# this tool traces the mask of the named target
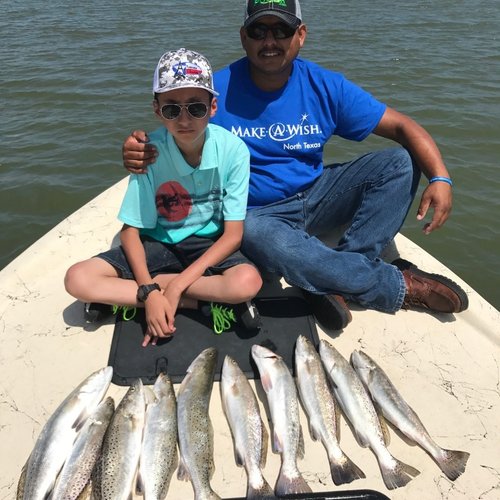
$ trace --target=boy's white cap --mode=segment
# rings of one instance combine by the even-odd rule
[[[213,89],[213,79],[212,70],[210,64],[206,58],[199,53],[183,48],[177,50],[167,52],[161,56],[154,74],[153,89],[153,93],[162,93],[181,88],[201,88],[206,90],[215,96],[220,95]]]

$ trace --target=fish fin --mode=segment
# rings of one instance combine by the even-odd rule
[[[177,473],[177,479],[183,481],[188,481],[190,480],[190,476],[188,470],[185,465],[184,461],[181,456],[179,463]]]
[[[313,441],[317,441],[321,439],[321,435],[320,434],[316,429],[316,428],[312,423],[310,418],[309,425],[309,432]]]
[[[299,439],[297,453],[297,458],[302,459],[304,458],[305,452],[305,447],[303,433],[302,428],[299,424]]]
[[[137,471],[136,484],[136,494],[142,496],[144,495],[144,482],[140,469]]]
[[[334,415],[335,423],[336,435],[337,441],[340,441],[341,436],[341,432],[340,428],[341,428],[340,422],[341,418],[341,413],[338,402],[335,399],[334,410]]]
[[[374,407],[376,411],[382,432],[385,445],[387,446],[390,444],[391,438],[387,422],[384,416],[383,417],[383,412],[381,408],[378,404],[374,402]]]
[[[243,467],[245,462],[244,461],[244,457],[241,453],[240,451],[235,448],[234,453],[235,451],[235,461],[237,466],[239,467]]]
[[[268,393],[271,389],[272,391],[272,382],[271,378],[268,373],[262,373],[260,379],[261,377],[261,383],[265,392]]]
[[[366,440],[353,426],[352,428],[354,432],[354,435],[358,443],[362,448],[366,448],[369,447],[369,443],[368,440]]]
[[[78,416],[75,420],[72,426],[72,430],[73,429],[77,432],[79,432],[85,423],[90,414],[88,412],[85,408]]]
[[[299,472],[294,477],[290,477],[286,475],[283,471],[283,466],[280,470],[275,489],[276,496],[280,497],[293,494],[307,493],[311,493],[312,491],[310,487]]]
[[[281,440],[280,440],[278,435],[273,431],[273,442],[272,448],[274,453],[282,453],[283,449]]]
[[[357,479],[361,479],[366,477],[363,471],[348,457],[343,453],[339,459],[334,459],[333,457],[329,457],[330,464],[330,468],[332,479],[335,485],[347,484]]]
[[[145,387],[144,394],[146,405],[157,403],[159,399],[158,398],[154,391],[154,390],[149,387]]]
[[[24,494],[26,481],[26,475],[30,458],[29,456],[26,462],[23,466],[21,470],[21,473],[19,478],[17,487],[16,498],[17,500],[21,500],[24,498]]]
[[[380,466],[383,480],[387,488],[391,490],[404,486],[421,472],[411,466],[404,463],[397,459],[393,458],[391,466],[387,466],[381,463]]]
[[[261,485],[256,486],[249,484],[248,485],[246,497],[247,499],[270,500],[276,498],[272,488],[263,476]]]
[[[449,450],[443,449],[438,457],[433,457],[436,462],[442,471],[450,480],[455,481],[464,471],[470,454],[468,452],[453,450]]]
[[[267,459],[267,451],[268,447],[267,445],[269,437],[268,433],[262,419],[261,420],[261,429],[262,427],[261,436],[261,450],[260,467],[263,468],[265,467]]]

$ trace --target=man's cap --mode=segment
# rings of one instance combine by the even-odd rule
[[[153,93],[163,93],[180,88],[199,88],[204,89],[216,96],[218,95],[213,86],[213,78],[211,65],[205,57],[199,53],[183,48],[177,50],[164,53],[161,57],[154,72],[153,89]]]
[[[302,20],[301,8],[298,0],[245,0],[244,28],[245,28],[263,16],[275,16],[291,27],[296,28],[301,24]]]

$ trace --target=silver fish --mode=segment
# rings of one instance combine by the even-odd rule
[[[117,407],[106,433],[103,444],[101,462],[101,472],[100,485],[96,485],[96,495],[105,500],[128,500],[131,496],[140,455],[145,413],[145,401],[143,385],[140,379],[137,379],[130,387]]]
[[[312,492],[307,484],[297,467],[297,459],[304,457],[304,445],[302,431],[299,418],[299,407],[296,386],[288,368],[280,356],[267,348],[257,345],[253,345],[251,350],[252,356],[258,368],[262,385],[266,393],[273,425],[273,450],[281,455],[281,466],[275,489],[276,496],[283,496],[289,494]]]
[[[156,379],[153,389],[155,400],[147,404],[138,480],[139,490],[143,493],[145,500],[162,500],[166,497],[172,475],[177,466],[178,461],[177,446],[177,412],[175,395],[172,383],[167,374],[161,373]]]
[[[383,434],[378,416],[369,395],[354,370],[346,359],[332,346],[326,340],[320,340],[320,356],[326,371],[332,382],[335,395],[341,406],[344,413],[353,426],[357,440],[362,447],[369,447],[376,455],[385,485],[389,489],[394,489],[405,485],[419,474],[418,470],[398,460],[392,456],[386,447]]]
[[[70,453],[78,431],[103,398],[110,384],[112,375],[112,367],[106,367],[95,372],[88,377],[68,395],[51,416],[43,428],[31,454],[27,464],[23,499],[28,500],[37,500],[45,499],[54,486],[57,476],[67,458]]]
[[[77,499],[82,491],[90,480],[90,475],[101,452],[102,444],[106,430],[110,422],[114,412],[114,402],[111,397],[107,397],[89,417],[77,437],[72,450],[59,475],[55,486],[50,498],[53,500],[73,500]]]
[[[396,427],[411,440],[423,448],[434,460],[440,468],[450,480],[455,480],[464,472],[467,461],[469,457],[469,453],[461,451],[443,449],[434,442],[417,415],[404,399],[394,386],[386,374],[375,361],[362,351],[354,351],[351,355],[351,363],[373,399],[380,409],[384,417]]]
[[[245,375],[237,364],[230,356],[225,356],[220,384],[222,404],[232,433],[234,443],[235,459],[238,466],[244,466],[247,474],[247,491],[246,498],[251,500],[255,499],[274,498],[273,490],[263,476],[261,469],[265,466],[267,451],[267,445],[268,435],[262,419],[256,397]]]
[[[295,350],[295,364],[297,376],[297,384],[303,405],[308,415],[310,431],[313,439],[321,441],[327,452],[329,460],[332,479],[336,485],[349,483],[359,478],[366,478],[365,474],[347,457],[340,447],[338,440],[337,420],[339,411],[331,390],[318,353],[310,341],[302,335],[297,338]]]
[[[180,460],[178,471],[178,480],[190,480],[194,491],[196,500],[213,500],[221,498],[211,489],[210,481],[215,470],[213,455],[213,429],[209,415],[209,407],[217,358],[217,350],[213,348],[207,348],[198,355],[189,367],[179,389],[177,400],[178,436],[179,440]]]

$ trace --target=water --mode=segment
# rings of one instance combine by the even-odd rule
[[[200,0],[135,2],[124,0],[74,2],[30,0],[24,2],[2,1],[0,57],[0,269],[58,222],[126,174],[121,164],[121,143],[135,127],[150,130],[158,125],[151,111],[151,74],[162,52],[182,46],[203,52],[217,69],[242,55],[238,30],[242,20],[242,1]],[[454,210],[444,229],[424,237],[413,207],[402,232],[438,258],[480,292],[490,302],[500,309],[500,230],[498,226],[500,181],[497,164],[500,156],[500,44],[499,40],[500,10],[495,0],[380,1],[302,0],[302,11],[310,32],[302,56],[343,73],[393,107],[413,117],[430,131],[438,144],[454,180]],[[346,160],[365,151],[386,146],[388,142],[374,137],[359,145],[336,138],[326,148],[326,161]]]

